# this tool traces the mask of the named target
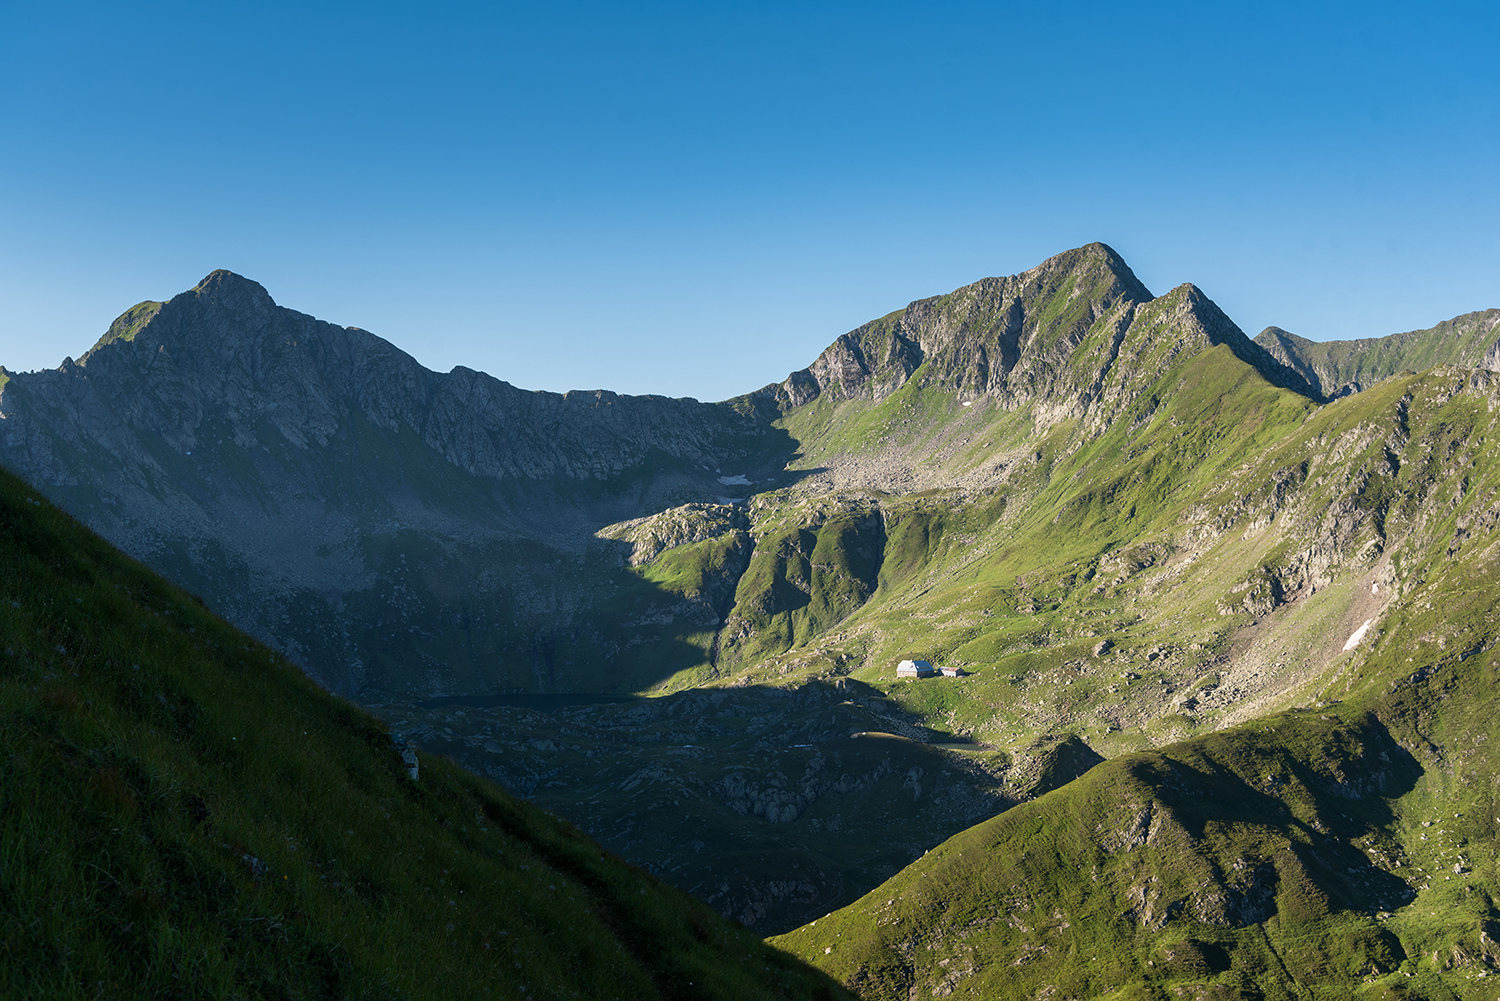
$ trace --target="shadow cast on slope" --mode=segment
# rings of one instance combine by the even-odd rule
[[[1133,766],[1137,776],[1154,788],[1159,800],[1217,867],[1222,878],[1248,864],[1253,868],[1245,884],[1261,889],[1259,903],[1247,899],[1232,915],[1237,926],[1263,920],[1276,910],[1295,923],[1321,913],[1348,911],[1372,913],[1409,903],[1416,894],[1402,878],[1371,860],[1388,848],[1386,831],[1395,819],[1390,803],[1413,788],[1423,769],[1371,712],[1349,721],[1296,712],[1169,748]],[[1371,846],[1371,856],[1355,845],[1363,839]]]
[[[560,706],[544,712],[529,706],[383,704],[374,708],[423,749],[443,754],[577,824],[606,846],[762,934],[785,931],[855,900],[946,838],[1015,804],[1007,783],[1011,760],[998,752],[953,753],[927,742],[909,717],[869,687],[850,681],[809,683],[796,689],[757,686],[689,691],[627,703]]]

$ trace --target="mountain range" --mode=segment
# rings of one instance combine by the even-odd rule
[[[1474,312],[1417,333],[1320,345],[1271,327],[1252,341],[1194,285],[1153,297],[1112,249],[1094,244],[902,309],[841,336],[804,371],[721,404],[592,393],[529,393],[467,369],[432,374],[380,338],[280,308],[258,284],[222,271],[168,302],[134,306],[86,354],[52,372],[0,375],[0,460],[96,531],[402,732],[580,824],[592,836],[840,978],[861,996],[1257,997],[1482,995],[1495,962],[1493,775],[1487,763],[1500,478],[1493,455],[1500,311]],[[896,679],[895,662],[916,656],[962,671],[964,678]],[[535,699],[589,695],[560,709]]]

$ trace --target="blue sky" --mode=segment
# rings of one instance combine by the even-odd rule
[[[1097,239],[1115,246],[1155,293],[1192,280],[1252,334],[1273,323],[1316,339],[1382,335],[1500,304],[1500,17],[1489,4],[809,3],[646,4],[5,4],[0,13],[0,361],[14,371],[50,366],[83,352],[126,306],[183,291],[218,266],[258,279],[282,305],[381,334],[436,370],[464,364],[531,389],[599,388],[718,399],[758,387],[808,363],[839,333],[918,298],[1030,267],[1059,251]]]

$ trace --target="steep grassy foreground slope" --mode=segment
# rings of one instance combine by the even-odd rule
[[[844,998],[839,987],[650,876],[607,855],[571,827],[437,758],[423,757],[414,782],[382,725],[315,687],[299,670],[207,613],[194,600],[101,542],[6,473],[0,475],[0,980],[4,997],[279,998]]]
[[[1178,998],[1496,998],[1500,940],[1500,763],[1491,749],[1500,738],[1497,583],[1500,577],[1500,380],[1485,372],[1438,369],[1326,407],[1245,471],[1258,489],[1238,498],[1230,485],[1217,506],[1183,513],[1188,525],[1234,514],[1218,531],[1253,541],[1284,521],[1278,544],[1249,563],[1264,593],[1216,616],[1221,621],[1306,616],[1305,643],[1333,642],[1335,651],[1296,677],[1287,697],[1302,706],[1164,747],[1117,756],[1074,782],[957,836],[852,905],[774,941],[833,972],[868,998],[922,996]],[[1160,586],[1183,589],[1189,613],[1199,584],[1186,572]],[[1316,608],[1318,594],[1348,608],[1331,619]],[[1368,616],[1352,637],[1347,623]]]

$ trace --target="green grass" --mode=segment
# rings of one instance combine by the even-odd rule
[[[132,341],[139,332],[160,310],[165,303],[154,301],[144,301],[132,307],[117,318],[90,351],[95,350],[116,340]]]
[[[1181,744],[1113,759],[1074,782],[951,839],[854,905],[773,941],[838,975],[868,999],[906,997],[908,991],[950,988],[956,997],[1022,998],[1052,989],[1067,996],[1334,998],[1407,987],[1413,975],[1439,982],[1459,997],[1488,997],[1480,932],[1489,918],[1495,884],[1493,833],[1474,838],[1472,823],[1434,849],[1405,814],[1445,783],[1406,750],[1408,732],[1352,705],[1335,713],[1285,715]],[[1471,869],[1433,889],[1427,884],[1463,842]],[[1441,816],[1472,815],[1472,796],[1447,788]]]
[[[383,724],[313,686],[296,668],[207,613],[195,600],[107,546],[11,477],[0,473],[0,726],[4,747],[0,786],[0,993],[12,997],[438,998],[465,997],[841,997],[842,990],[692,900],[603,851],[568,825],[435,757],[422,756],[418,781],[408,779]]]

